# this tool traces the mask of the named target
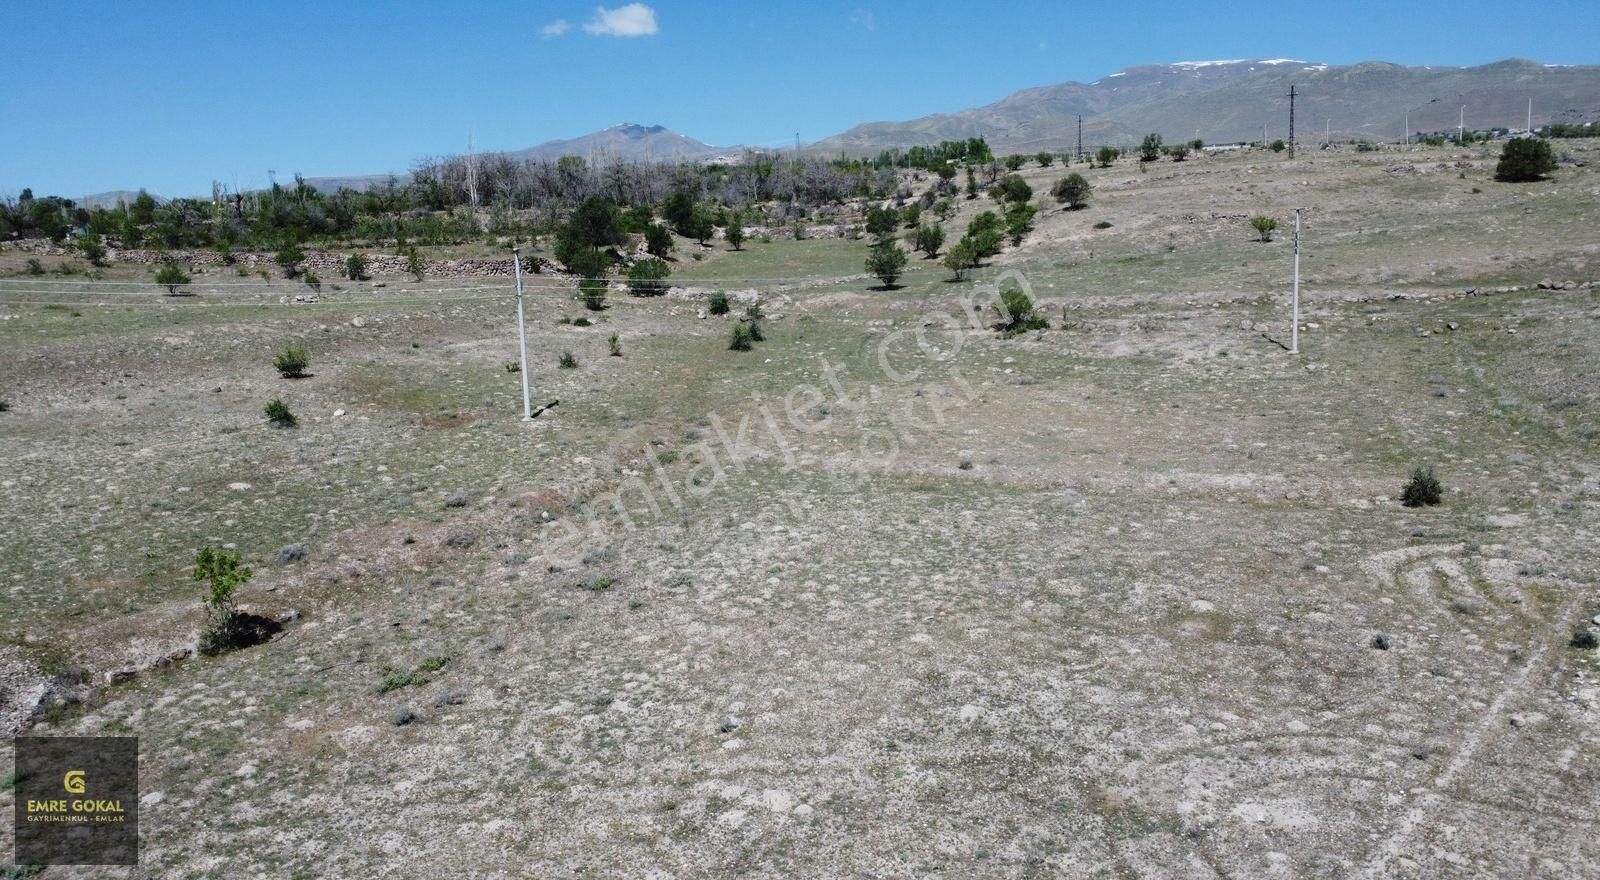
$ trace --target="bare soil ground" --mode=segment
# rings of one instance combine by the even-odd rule
[[[614,299],[607,312],[589,314],[550,278],[534,279],[528,316],[534,402],[561,404],[524,424],[507,285],[434,279],[325,289],[317,303],[281,304],[289,283],[233,287],[228,276],[196,278],[197,296],[173,299],[137,286],[0,282],[0,533],[0,721],[38,734],[140,736],[142,866],[44,870],[51,877],[1591,877],[1600,872],[1600,657],[1568,643],[1600,613],[1596,515],[1600,508],[1600,286],[1538,290],[1540,280],[1600,282],[1600,143],[1565,142],[1587,164],[1525,186],[1492,181],[1493,149],[1233,156],[1085,171],[1096,190],[1086,211],[1045,207],[1032,237],[963,284],[916,258],[900,290],[875,291],[859,273],[865,241],[757,242],[680,262],[681,282],[753,292],[770,316],[753,352],[726,350],[733,317],[700,317],[696,298]],[[189,656],[203,621],[190,560],[207,543],[236,548],[256,570],[242,604],[287,625],[270,643],[218,657]],[[1027,281],[1053,328],[1011,339],[966,323],[963,300],[1009,269]],[[1245,217],[1307,209],[1301,354],[1285,353],[1290,243],[1253,241]],[[1396,500],[1412,466],[1434,466],[1447,491],[1440,507],[1407,509]],[[280,379],[270,360],[293,340],[311,350],[310,378]],[[261,406],[278,396],[302,419],[296,430],[269,427]],[[1027,169],[1037,194],[1067,171]],[[990,200],[961,203],[957,231]]]

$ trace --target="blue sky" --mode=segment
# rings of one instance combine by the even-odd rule
[[[713,144],[773,144],[818,139],[864,121],[900,119],[983,104],[1023,87],[1073,80],[1089,81],[1132,64],[1223,58],[1287,57],[1338,64],[1377,59],[1409,64],[1472,65],[1516,56],[1548,63],[1600,63],[1600,24],[1593,0],[1307,3],[1056,3],[825,2],[706,5],[654,0],[646,5],[584,2],[362,2],[283,0],[272,3],[97,2],[13,3],[0,17],[12,59],[0,92],[0,196],[22,189],[70,196],[140,185],[166,195],[208,194],[212,178],[244,188],[266,185],[268,168],[287,177],[403,171],[419,156],[463,151],[470,129],[479,150],[514,149],[626,122],[657,123]]]

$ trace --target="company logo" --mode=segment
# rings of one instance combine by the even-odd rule
[[[14,806],[15,860],[19,863],[43,865],[132,865],[138,862],[138,740],[125,737],[23,737],[15,741]]]

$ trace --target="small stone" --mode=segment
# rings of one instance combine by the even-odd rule
[[[465,702],[465,696],[451,691],[446,691],[438,694],[434,697],[433,702],[434,707],[439,708],[448,706],[459,705]]]
[[[1425,747],[1419,746],[1412,749],[1411,752],[1412,757],[1418,760],[1426,760],[1428,753]]]
[[[364,318],[357,316],[350,320],[350,326],[354,328],[363,328],[366,324]]]
[[[1381,650],[1386,651],[1391,648],[1391,638],[1386,634],[1380,633],[1373,636],[1370,643],[1371,647]]]
[[[277,559],[280,564],[286,564],[303,560],[306,558],[307,552],[306,547],[302,544],[290,544],[279,549],[277,553]]]
[[[1568,646],[1582,650],[1594,650],[1600,646],[1600,640],[1592,629],[1585,627],[1579,627],[1573,634]]]
[[[461,490],[457,490],[447,495],[444,500],[445,507],[450,508],[461,508],[466,506],[468,502],[468,498],[465,492]]]
[[[727,715],[718,726],[718,731],[725,734],[733,732],[742,726],[742,720],[734,715]]]

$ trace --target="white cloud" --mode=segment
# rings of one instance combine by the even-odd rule
[[[656,15],[653,9],[641,3],[632,3],[613,9],[597,6],[594,17],[582,27],[590,35],[621,37],[639,37],[653,35],[658,32]]]
[[[849,20],[852,25],[858,26],[869,32],[876,32],[877,25],[875,16],[871,11],[863,9],[857,8],[851,15]]]
[[[541,35],[545,38],[553,38],[561,36],[567,33],[571,27],[570,23],[566,19],[558,18],[540,29]]]

